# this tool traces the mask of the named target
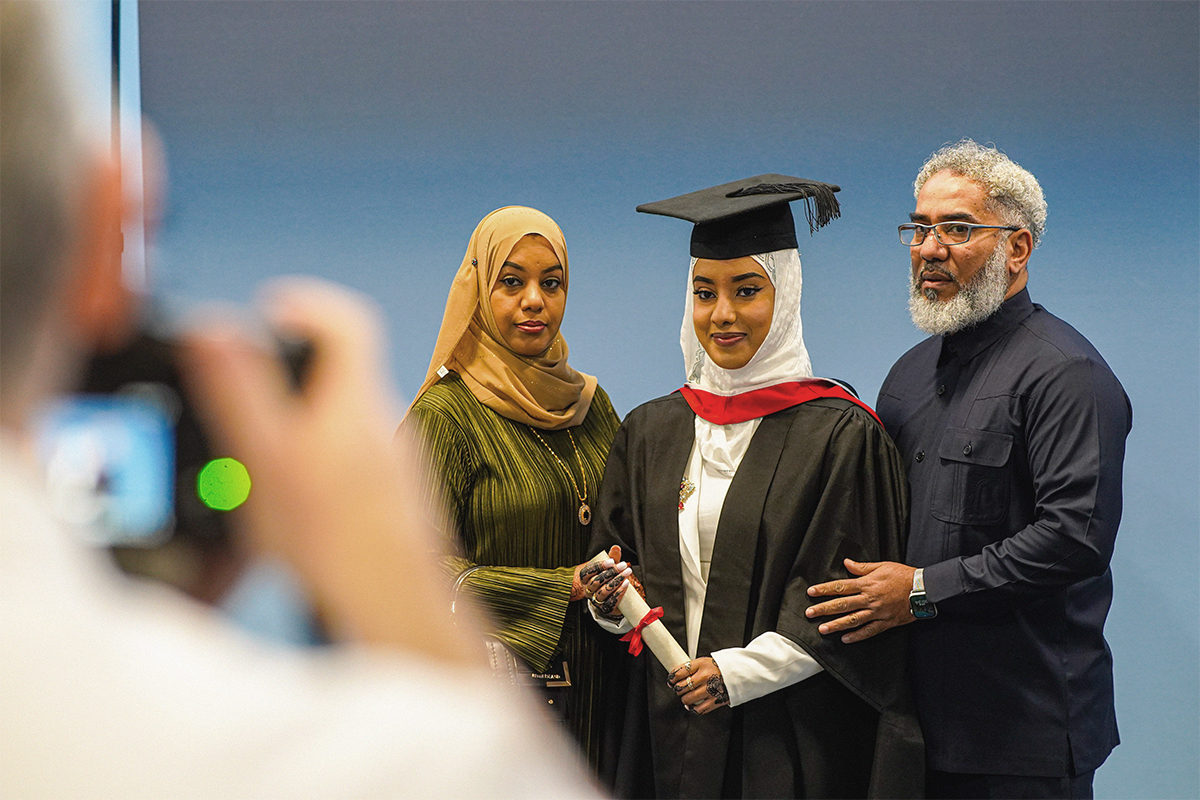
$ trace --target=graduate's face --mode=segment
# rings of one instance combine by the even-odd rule
[[[769,331],[773,315],[775,289],[762,267],[749,256],[728,260],[698,259],[693,270],[693,322],[696,336],[715,365],[724,369],[738,369],[747,365],[764,341]]]
[[[563,283],[564,270],[548,241],[540,235],[530,234],[520,239],[505,261],[491,290],[490,298],[493,314],[500,332],[509,348],[519,355],[531,357],[545,353],[559,332],[565,310],[566,292]]]

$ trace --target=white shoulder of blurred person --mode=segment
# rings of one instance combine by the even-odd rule
[[[256,501],[242,519],[251,545],[290,562],[341,645],[319,650],[284,650],[245,637],[214,612],[167,588],[127,580],[102,555],[76,542],[50,515],[28,442],[31,415],[50,396],[70,388],[85,354],[127,331],[137,302],[122,284],[114,234],[124,208],[119,178],[99,135],[82,123],[60,25],[64,11],[53,4],[0,0],[0,593],[0,795],[7,797],[440,797],[487,796],[592,797],[597,793],[572,754],[531,705],[494,691],[490,674],[467,657],[468,633],[449,626],[447,590],[438,583],[430,553],[437,548],[424,511],[406,504],[419,475],[393,434],[397,412],[381,366],[378,324],[364,301],[324,283],[294,282],[277,288],[265,313],[281,329],[311,338],[317,350],[305,395],[290,394],[280,369],[242,336],[218,324],[189,342],[188,378],[213,435],[254,463]]]

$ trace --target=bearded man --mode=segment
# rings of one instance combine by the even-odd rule
[[[1091,797],[1094,772],[1118,742],[1113,695],[1112,659],[1102,631],[1112,597],[1111,559],[1121,511],[1122,464],[1133,412],[1124,390],[1099,353],[1082,335],[1029,299],[1027,264],[1045,229],[1046,205],[1037,179],[998,150],[965,140],[933,153],[913,183],[917,207],[899,233],[912,259],[910,309],[915,325],[933,335],[899,358],[882,386],[876,409],[905,461],[911,497],[906,564],[845,562],[853,577],[812,587],[809,594],[822,599],[807,611],[822,631],[854,644],[898,624],[912,623],[909,661],[927,753],[927,789],[930,797]]]

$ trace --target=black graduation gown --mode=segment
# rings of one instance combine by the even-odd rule
[[[821,398],[763,417],[728,491],[718,524],[697,655],[745,645],[764,632],[775,631],[802,646],[825,670],[806,680],[747,703],[697,716],[686,711],[666,682],[666,672],[648,650],[632,661],[628,695],[609,715],[608,779],[618,797],[919,797],[923,788],[923,745],[911,703],[905,671],[905,632],[901,626],[857,644],[844,645],[836,635],[822,637],[805,614],[808,586],[846,576],[843,560],[901,560],[907,501],[903,469],[891,440],[870,414],[846,400]],[[679,392],[644,404],[629,414],[613,441],[599,498],[592,552],[617,543],[642,580],[650,606],[663,606],[663,622],[680,643],[685,642],[684,593],[678,530],[679,487],[694,441],[694,415]]]

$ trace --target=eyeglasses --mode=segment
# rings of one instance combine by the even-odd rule
[[[1003,230],[1011,232],[1021,230],[1020,226],[1008,226],[988,225],[954,221],[948,221],[930,225],[911,223],[898,226],[899,237],[902,244],[913,247],[923,244],[929,231],[933,231],[936,241],[944,246],[953,246],[967,243],[976,229],[990,229]]]

